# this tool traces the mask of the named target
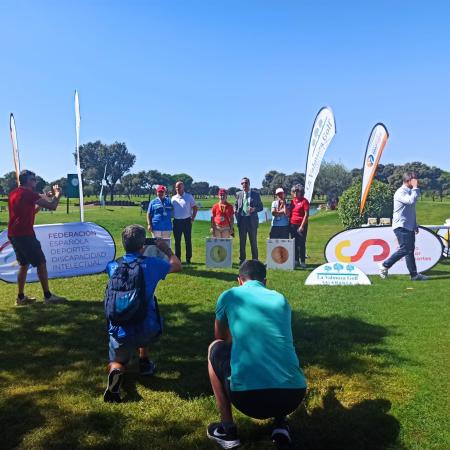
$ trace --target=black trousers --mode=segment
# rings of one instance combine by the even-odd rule
[[[305,263],[306,257],[306,241],[308,229],[308,225],[305,224],[302,235],[297,232],[300,225],[290,224],[290,237],[295,239],[295,258],[296,262],[300,262]]]
[[[252,222],[250,216],[244,216],[240,218],[238,225],[240,244],[240,262],[246,261],[246,249],[247,233],[249,238],[251,247],[252,259],[258,259],[257,236],[257,225],[255,226]]]
[[[191,218],[184,219],[173,219],[173,231],[175,242],[175,253],[177,257],[181,260],[181,241],[182,235],[184,235],[186,250],[186,261],[190,262],[192,255],[192,225]]]
[[[409,272],[411,277],[417,276],[417,271],[414,253],[415,249],[415,232],[401,227],[395,229],[394,232],[397,238],[399,245],[399,249],[386,260],[383,264],[386,268],[390,268],[398,261],[405,256],[405,261]]]

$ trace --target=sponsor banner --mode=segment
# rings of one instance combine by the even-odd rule
[[[206,238],[206,266],[212,268],[232,268],[232,238]]]
[[[79,193],[80,215],[80,221],[84,223],[84,199],[81,169],[79,150],[80,134],[80,112],[79,99],[77,90],[75,90],[75,114],[76,136],[76,144],[77,166],[77,170],[79,186]]]
[[[115,258],[115,246],[114,241],[109,232],[97,224],[89,222],[40,225],[34,227],[35,234],[40,243],[46,259],[49,278],[63,278],[100,273],[105,271],[106,265]],[[7,229],[0,233],[0,279],[7,282],[16,283],[19,266],[13,248],[7,237]],[[38,281],[36,269],[30,266],[27,277],[27,281]]]
[[[450,229],[446,229],[442,228],[438,230],[438,234],[440,237],[442,241],[444,247],[443,252],[443,256],[448,257],[446,258],[450,257]],[[449,224],[450,226],[450,221]]]
[[[367,276],[356,266],[350,263],[330,262],[317,267],[308,277],[305,282],[305,285],[340,285],[344,286],[353,285],[371,285],[371,283]]]
[[[16,128],[15,124],[15,120],[13,115],[11,112],[10,117],[10,134],[12,146],[13,156],[14,165],[16,174],[17,186],[19,186],[20,163],[18,144]]]
[[[79,198],[79,181],[78,174],[67,174],[67,181],[66,190],[65,194],[66,198]]]
[[[378,123],[373,127],[367,145],[364,159],[362,185],[360,203],[360,215],[362,212],[374,177],[378,166],[378,164],[389,136],[387,129],[382,123]]]
[[[379,264],[384,261],[399,248],[397,240],[392,227],[368,227],[351,229],[338,233],[330,239],[325,248],[325,257],[328,262],[335,261],[342,263],[356,264],[365,274],[379,274]],[[415,257],[418,272],[425,272],[438,263],[441,257],[443,249],[440,239],[436,234],[423,227],[419,227],[419,232],[416,236],[415,249]],[[404,258],[389,269],[389,274],[409,274]]]
[[[310,138],[305,175],[305,197],[310,202],[313,194],[315,180],[319,172],[323,157],[331,141],[336,133],[336,126],[333,111],[328,107],[323,107],[318,113],[314,122]]]
[[[276,269],[293,270],[295,267],[295,252],[294,247],[295,239],[267,239],[267,268]]]

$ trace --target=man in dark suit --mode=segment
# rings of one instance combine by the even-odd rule
[[[252,255],[252,259],[256,260],[258,259],[257,236],[257,230],[259,222],[257,213],[263,210],[263,205],[259,193],[250,189],[250,182],[249,178],[245,177],[241,181],[241,185],[243,190],[238,192],[236,196],[235,209],[237,224],[239,230],[240,248],[240,265],[246,258],[246,247],[247,233],[250,241]]]

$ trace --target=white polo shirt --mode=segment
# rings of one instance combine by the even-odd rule
[[[181,196],[177,194],[172,196],[171,200],[173,207],[173,217],[176,219],[186,219],[192,217],[192,209],[196,204],[195,200],[191,194],[184,192]]]

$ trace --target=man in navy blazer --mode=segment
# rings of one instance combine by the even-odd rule
[[[257,213],[263,210],[263,205],[259,193],[250,189],[250,182],[249,178],[245,177],[241,181],[241,185],[243,190],[238,192],[236,196],[235,209],[236,220],[239,231],[240,247],[240,265],[246,258],[246,247],[247,233],[250,241],[252,255],[252,259],[256,260],[258,259],[257,236],[257,230],[259,222]]]

